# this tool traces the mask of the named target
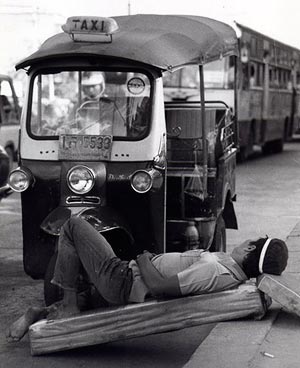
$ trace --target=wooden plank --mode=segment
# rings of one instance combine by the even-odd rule
[[[284,308],[300,317],[300,279],[289,273],[278,276],[268,274],[264,274],[259,277],[257,281],[258,289],[260,290],[276,301],[281,304]]]
[[[56,320],[42,320],[32,325],[29,330],[29,335],[32,355],[37,355],[57,351],[104,343],[157,333],[180,329],[197,325],[241,318],[251,316],[262,317],[266,310],[261,293],[254,284],[244,284],[235,289],[216,293],[165,300],[154,300],[137,304],[130,304],[125,306],[100,309],[71,318]]]

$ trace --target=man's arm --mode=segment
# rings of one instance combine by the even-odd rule
[[[171,296],[173,297],[182,296],[177,275],[175,275],[169,278],[164,278],[159,272],[153,265],[151,261],[153,255],[146,251],[144,253],[138,256],[137,261],[143,280],[153,296]]]

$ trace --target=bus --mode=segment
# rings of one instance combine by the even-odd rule
[[[239,147],[239,157],[241,161],[245,160],[253,153],[255,146],[259,146],[264,154],[276,153],[283,150],[284,142],[290,140],[299,128],[300,106],[300,50],[277,41],[240,24],[236,23],[240,54],[238,58],[228,57],[206,64],[204,69],[205,87],[205,100],[210,102],[220,98],[226,102],[236,116],[238,123]],[[196,87],[199,82],[196,77],[197,71],[192,66],[171,74],[166,72],[165,79],[165,100],[199,100]],[[237,94],[234,98],[235,79],[237,84]]]

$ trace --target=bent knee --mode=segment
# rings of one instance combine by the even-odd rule
[[[64,223],[63,228],[64,232],[67,234],[75,234],[73,233],[81,230],[79,229],[81,229],[83,228],[81,227],[86,225],[86,221],[80,217],[76,216],[72,216]]]
[[[76,216],[72,216],[72,218],[71,216],[67,222],[70,224],[68,225],[74,227],[78,226],[81,226],[82,223],[86,223],[86,222],[83,218]]]
[[[90,223],[83,218],[79,216],[72,216],[66,223],[69,228],[70,231],[74,234],[74,233],[79,234],[86,231],[90,231],[91,225]]]

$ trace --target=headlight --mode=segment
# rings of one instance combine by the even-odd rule
[[[163,182],[163,177],[161,173],[157,170],[153,169],[149,169],[151,170],[137,170],[131,177],[131,185],[134,190],[139,193],[145,193],[149,191],[151,189],[159,189],[161,186]]]
[[[30,171],[26,169],[22,168],[18,168],[14,170],[9,174],[8,183],[11,189],[17,192],[22,192],[26,190],[31,185],[33,181],[33,177]]]
[[[131,185],[134,190],[139,193],[144,193],[148,192],[151,188],[152,184],[152,179],[148,172],[140,170],[134,173],[131,179]]]
[[[82,165],[78,165],[70,169],[67,175],[67,183],[69,187],[74,193],[79,194],[84,194],[88,192],[93,188],[95,181],[95,175],[93,171],[87,167]]]

